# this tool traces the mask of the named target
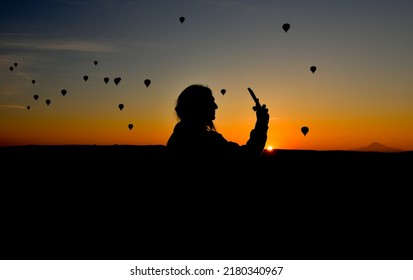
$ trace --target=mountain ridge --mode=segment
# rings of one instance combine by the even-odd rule
[[[356,151],[375,152],[403,152],[404,150],[387,146],[382,144],[378,142],[372,142],[372,143],[366,146],[365,146],[350,150],[351,151]]]

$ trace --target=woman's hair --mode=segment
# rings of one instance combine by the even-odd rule
[[[200,123],[205,124],[208,130],[216,130],[212,119],[208,116],[208,112],[212,106],[216,106],[215,105],[212,92],[210,88],[206,86],[199,84],[193,84],[184,89],[179,96],[177,100],[175,109],[177,116],[179,120],[191,122],[196,123]]]

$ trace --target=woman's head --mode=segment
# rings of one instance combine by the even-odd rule
[[[177,115],[180,120],[185,121],[201,123],[206,124],[209,129],[214,129],[213,121],[215,118],[215,111],[218,107],[213,96],[211,89],[205,86],[198,84],[193,84],[184,89],[178,97],[175,109]]]

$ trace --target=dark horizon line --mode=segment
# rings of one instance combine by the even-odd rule
[[[123,147],[166,147],[166,144],[18,144],[14,145],[0,145],[0,149],[5,148],[31,147],[112,147],[116,146]],[[405,150],[392,148],[385,146],[388,150],[367,150],[368,146],[352,149],[304,149],[282,148],[272,148],[271,150],[264,148],[264,153],[271,153],[277,151],[299,151],[330,152],[348,152],[371,153],[406,153],[413,152],[413,150]]]

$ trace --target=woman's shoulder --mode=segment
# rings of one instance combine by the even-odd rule
[[[214,142],[218,144],[223,144],[225,147],[238,148],[241,146],[238,143],[227,140],[221,133],[214,131],[209,131],[209,138],[211,142]]]
[[[213,138],[211,139],[222,140],[227,141],[224,136],[220,133],[216,131],[210,130],[212,131],[208,131],[207,133],[208,137]]]

